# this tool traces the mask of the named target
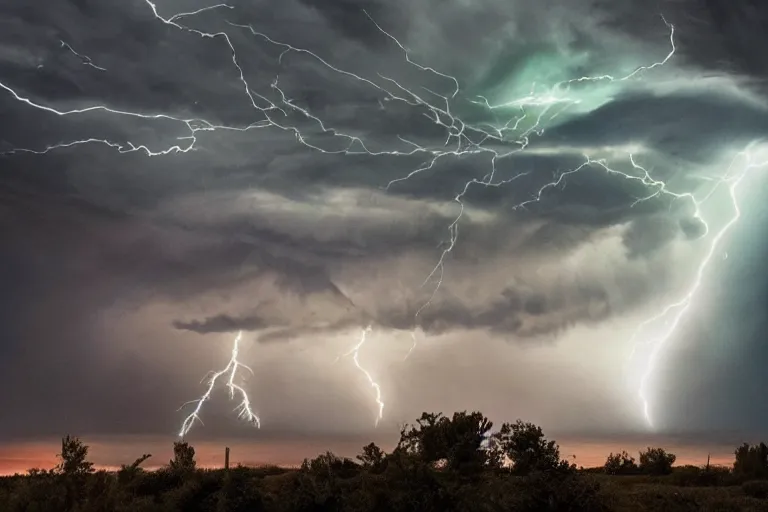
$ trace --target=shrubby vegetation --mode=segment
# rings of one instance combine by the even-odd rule
[[[88,447],[76,437],[64,437],[59,462],[52,470],[31,469],[27,475],[0,478],[0,511],[6,512],[195,512],[324,511],[375,512],[422,511],[426,512],[563,511],[753,511],[768,510],[768,447],[744,445],[736,449],[734,468],[685,466],[673,467],[675,455],[651,446],[634,457],[625,452],[609,455],[603,468],[582,469],[561,458],[557,442],[547,439],[539,426],[521,421],[504,424],[495,432],[491,421],[478,412],[459,412],[450,417],[425,412],[414,424],[403,427],[396,447],[389,454],[373,443],[364,446],[355,461],[329,452],[304,461],[299,469],[270,467],[209,470],[196,468],[194,448],[185,442],[174,443],[174,458],[160,470],[146,472],[141,465],[151,457],[147,453],[115,472],[96,471],[88,458]]]

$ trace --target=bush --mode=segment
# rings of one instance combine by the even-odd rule
[[[568,472],[576,469],[567,462],[560,459],[559,447],[556,442],[546,439],[541,428],[533,424],[519,420],[514,424],[507,423],[503,424],[499,432],[492,437],[493,443],[513,463],[513,471],[519,475],[527,475],[537,471],[550,472]]]
[[[768,481],[762,480],[752,480],[743,483],[741,487],[745,495],[755,498],[760,499],[768,499]]]
[[[535,512],[549,510],[557,511],[566,510],[573,512],[601,512],[608,509],[600,492],[600,485],[588,476],[579,474],[575,472],[568,473],[558,472],[536,472],[529,475],[522,495],[524,499],[518,506],[520,510]]]
[[[734,483],[733,475],[728,467],[709,466],[705,468],[689,465],[673,468],[672,474],[669,477],[670,484],[682,487],[696,487],[717,486],[730,485]]]
[[[768,447],[763,443],[753,446],[745,443],[735,450],[734,473],[738,475],[751,478],[764,478],[768,477]]]
[[[676,455],[667,452],[662,448],[654,448],[648,447],[646,451],[640,452],[640,457],[639,469],[643,474],[659,476],[660,475],[667,475],[672,473],[672,467],[676,459]]]
[[[610,453],[604,466],[605,473],[611,475],[624,475],[637,474],[639,470],[634,458],[630,456],[625,450],[617,454]]]

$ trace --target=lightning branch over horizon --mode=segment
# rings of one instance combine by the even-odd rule
[[[484,96],[476,95],[469,101],[493,113],[514,110],[515,114],[505,122],[472,124],[464,121],[454,110],[453,101],[463,94],[458,79],[414,60],[409,49],[364,11],[376,29],[396,45],[409,65],[451,83],[451,93],[442,94],[422,86],[418,91],[381,72],[370,78],[345,69],[315,52],[280,41],[247,25],[225,21],[232,28],[244,30],[265,43],[282,50],[276,60],[280,65],[288,54],[304,55],[346,80],[351,80],[377,91],[379,104],[384,110],[384,103],[395,102],[417,110],[446,134],[441,144],[423,145],[399,136],[402,147],[372,151],[369,142],[333,127],[324,119],[292,100],[281,86],[279,76],[275,76],[268,91],[260,94],[251,87],[229,34],[224,31],[206,32],[181,24],[183,20],[216,10],[234,10],[232,5],[218,4],[165,17],[159,14],[156,2],[142,0],[157,21],[175,29],[209,40],[222,41],[228,51],[242,91],[257,119],[249,124],[233,126],[198,118],[116,109],[103,105],[92,105],[76,109],[60,110],[35,101],[0,80],[0,88],[27,106],[58,116],[76,116],[92,112],[142,119],[148,122],[169,121],[180,125],[185,134],[178,137],[179,143],[163,148],[151,148],[147,145],[96,137],[61,142],[42,148],[14,148],[2,154],[26,153],[41,154],[88,144],[103,144],[121,153],[142,152],[151,157],[196,151],[200,132],[230,131],[243,132],[273,128],[293,134],[297,142],[314,151],[330,154],[409,157],[422,156],[424,163],[403,176],[389,181],[382,189],[387,190],[418,175],[433,170],[444,159],[482,156],[488,158],[488,172],[481,178],[469,179],[453,198],[459,211],[447,228],[448,235],[436,263],[421,285],[433,284],[429,297],[414,314],[413,342],[404,359],[408,358],[417,347],[415,332],[422,312],[432,304],[443,283],[447,260],[458,242],[459,228],[465,212],[465,197],[473,187],[503,187],[530,173],[520,172],[507,179],[497,179],[497,163],[529,150],[531,138],[541,136],[556,118],[582,101],[571,88],[595,82],[622,82],[637,79],[644,73],[665,65],[675,54],[675,27],[662,16],[663,23],[669,28],[670,50],[662,60],[636,68],[629,74],[584,76],[559,82],[539,93],[534,83],[529,94],[496,105]],[[558,172],[553,180],[540,187],[530,198],[514,206],[513,210],[525,209],[539,202],[548,193],[564,186],[570,176],[583,172],[604,172],[613,177],[632,181],[648,189],[648,194],[636,199],[632,206],[649,200],[688,201],[694,206],[695,214],[709,234],[709,226],[700,215],[700,206],[719,186],[728,185],[737,212],[735,188],[741,180],[729,175],[731,169],[722,177],[713,179],[714,189],[703,199],[697,199],[691,192],[674,192],[637,162],[635,153],[626,152],[627,160],[621,167],[583,151],[583,162],[569,170]],[[668,334],[659,338],[647,363],[638,393],[643,400],[645,417],[649,424],[647,386],[661,347],[672,334],[699,287],[702,274],[725,231],[738,220],[738,216],[710,239],[710,250],[702,262],[696,281],[683,300],[670,305],[658,315],[647,320],[637,330],[676,312]],[[247,367],[237,360],[242,331],[234,340],[231,360],[223,370],[212,373],[206,392],[196,401],[194,411],[185,418],[179,435],[188,433],[221,376],[228,374],[227,387],[233,400],[236,391],[242,398],[239,408],[240,416],[259,427],[261,421],[252,410],[246,390],[233,382],[238,369]],[[377,424],[383,417],[384,404],[381,399],[381,388],[359,361],[359,353],[372,327],[368,326],[362,333],[360,341],[344,356],[352,355],[354,363],[376,392]],[[343,147],[327,148],[310,142],[306,131],[293,121],[294,117],[308,122],[323,134],[345,141]],[[70,51],[82,59],[83,63],[106,72],[62,41]]]
[[[206,390],[198,399],[188,402],[181,407],[194,404],[192,412],[184,419],[178,435],[183,438],[188,434],[196,421],[202,422],[200,415],[204,403],[209,400],[219,378],[226,375],[228,376],[226,383],[229,392],[230,400],[234,400],[236,392],[240,396],[241,400],[235,410],[240,418],[258,428],[262,425],[259,417],[253,410],[248,394],[244,388],[235,382],[238,370],[242,368],[253,374],[253,370],[239,360],[239,350],[243,332],[239,331],[233,342],[230,360],[225,368],[217,372],[210,372]]]

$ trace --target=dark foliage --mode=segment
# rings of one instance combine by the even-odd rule
[[[493,435],[494,445],[511,461],[513,472],[518,475],[527,475],[538,472],[553,473],[568,473],[574,471],[575,467],[571,465],[566,461],[560,459],[559,448],[555,441],[548,441],[545,437],[541,428],[533,424],[518,420],[516,423],[504,423],[499,432]]]
[[[751,480],[743,483],[742,488],[745,494],[748,496],[759,499],[768,499],[768,481],[764,480]]]
[[[643,474],[654,475],[667,475],[672,473],[672,467],[676,459],[676,455],[668,453],[662,448],[653,448],[649,447],[644,451],[639,454],[640,459],[639,469]]]
[[[688,465],[673,468],[672,472],[667,479],[673,485],[684,487],[699,487],[736,485],[738,480],[730,469],[726,467],[717,467],[709,466],[703,467]]]
[[[173,472],[182,474],[192,472],[196,469],[195,454],[195,449],[185,442],[181,441],[174,443],[173,452],[174,450],[174,459],[169,462],[169,470]]]
[[[546,439],[540,427],[520,421],[504,424],[493,434],[491,422],[479,412],[457,412],[452,417],[424,413],[413,426],[404,426],[397,447],[389,454],[373,443],[364,446],[356,461],[329,452],[304,461],[299,469],[237,467],[227,470],[205,470],[196,468],[194,448],[184,442],[174,443],[174,459],[157,471],[145,471],[140,467],[151,455],[144,455],[115,472],[96,471],[87,459],[88,449],[78,438],[64,437],[60,463],[52,470],[33,469],[26,475],[0,478],[0,511],[7,512],[315,512],[411,512],[593,511],[768,510],[768,481],[760,480],[764,446],[737,448],[735,469],[687,466],[672,468],[675,456],[657,447],[641,453],[639,466],[626,452],[609,455],[604,468],[581,470],[561,459],[556,442]]]
[[[636,460],[625,451],[616,454],[611,453],[607,458],[604,468],[605,473],[611,475],[630,475],[639,473],[639,468],[635,461]]]
[[[483,444],[487,439],[493,426],[492,422],[478,412],[469,413],[465,411],[455,413],[451,419],[439,414],[423,413],[416,426],[407,426],[403,428],[397,449],[417,459],[424,464],[442,467],[449,472],[464,476],[476,475],[490,468],[500,467],[500,460],[493,450],[484,449]]]
[[[763,443],[753,446],[746,443],[736,449],[735,454],[734,473],[743,477],[756,478],[764,478],[768,477],[768,447]]]
[[[61,474],[69,476],[79,476],[88,474],[93,472],[93,464],[86,460],[88,452],[88,446],[84,445],[77,437],[67,436],[62,439],[62,452],[58,455],[61,461],[54,470]]]

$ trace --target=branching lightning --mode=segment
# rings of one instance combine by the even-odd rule
[[[752,170],[768,166],[768,160],[755,162],[749,148],[739,153],[734,159],[725,174],[718,184],[727,186],[728,192],[732,205],[733,213],[729,220],[709,239],[708,247],[702,260],[696,270],[694,281],[684,295],[678,300],[664,307],[660,313],[648,319],[638,326],[634,336],[635,342],[633,346],[637,347],[637,338],[642,335],[644,328],[652,324],[662,323],[663,327],[662,333],[654,337],[647,342],[652,348],[641,377],[638,393],[642,406],[643,414],[648,426],[654,426],[650,411],[649,382],[656,368],[661,351],[669,340],[673,337],[681,321],[690,309],[691,304],[703,282],[704,274],[720,244],[732,227],[737,223],[741,216],[741,210],[737,193],[738,187]],[[744,164],[734,175],[733,169],[737,162],[742,159],[746,160]],[[713,195],[714,189],[707,197]]]
[[[238,360],[239,349],[242,338],[241,330],[234,339],[230,359],[225,368],[217,372],[211,372],[205,392],[196,400],[189,402],[185,405],[195,404],[193,410],[184,420],[178,435],[182,437],[186,436],[193,426],[196,420],[202,422],[200,415],[204,403],[209,400],[219,378],[228,375],[226,385],[229,391],[230,399],[234,400],[237,393],[241,400],[236,409],[239,417],[258,428],[260,427],[260,418],[253,410],[249,397],[244,388],[235,382],[238,370],[242,368],[253,374],[252,369]]]
[[[276,75],[268,92],[261,94],[250,86],[228,32],[206,32],[181,24],[182,20],[215,10],[233,10],[233,6],[221,4],[163,17],[152,0],[143,0],[158,22],[204,39],[222,41],[226,46],[244,94],[258,119],[248,125],[230,126],[195,118],[181,118],[169,114],[126,111],[99,105],[61,111],[34,101],[0,80],[0,88],[27,106],[59,116],[74,116],[95,112],[154,121],[169,121],[179,124],[186,134],[178,138],[179,143],[162,149],[140,144],[97,137],[61,142],[42,148],[14,148],[3,154],[24,153],[44,154],[57,150],[89,144],[103,144],[121,153],[142,152],[150,157],[195,151],[199,132],[228,131],[244,132],[272,128],[292,133],[300,144],[315,151],[332,154],[383,156],[424,156],[423,164],[385,185],[385,191],[433,168],[444,159],[483,156],[488,158],[489,168],[484,178],[468,180],[452,199],[458,206],[458,214],[447,227],[448,236],[436,263],[421,286],[434,282],[429,297],[415,313],[411,347],[406,355],[406,360],[417,346],[415,332],[421,313],[433,302],[443,282],[447,259],[456,245],[465,208],[464,199],[473,186],[503,187],[528,174],[523,172],[503,180],[497,178],[497,162],[527,150],[532,136],[541,136],[548,124],[568,109],[580,103],[578,96],[571,93],[572,85],[602,81],[615,82],[628,81],[664,65],[675,55],[675,27],[662,17],[669,30],[670,51],[662,60],[637,68],[628,74],[616,77],[611,75],[584,76],[560,82],[539,93],[533,85],[529,94],[500,104],[492,104],[485,96],[474,96],[473,103],[492,112],[513,110],[518,113],[504,123],[468,124],[452,111],[452,101],[462,93],[458,79],[413,60],[407,47],[365,13],[375,28],[398,47],[407,63],[421,71],[431,73],[451,84],[451,92],[445,95],[423,87],[419,92],[382,73],[367,77],[344,69],[312,51],[279,41],[249,25],[227,22],[233,29],[244,30],[265,43],[282,50],[277,60],[281,65],[285,56],[292,53],[307,56],[341,77],[374,89],[379,95],[378,104],[384,109],[384,102],[398,102],[415,109],[444,131],[445,137],[441,145],[427,146],[399,137],[403,147],[373,152],[360,137],[344,133],[289,98]],[[638,328],[638,334],[648,324],[663,321],[670,327],[653,342],[652,354],[645,364],[639,392],[646,420],[651,424],[648,401],[648,382],[654,370],[660,349],[672,335],[700,286],[703,274],[717,247],[729,228],[738,221],[740,213],[735,190],[750,169],[758,166],[750,162],[736,175],[730,168],[722,178],[714,179],[715,187],[705,198],[699,200],[691,193],[670,191],[666,183],[653,178],[630,151],[625,172],[603,159],[594,159],[585,153],[583,163],[570,170],[559,172],[552,181],[542,186],[528,199],[517,204],[513,209],[524,209],[540,201],[548,192],[561,188],[572,174],[594,170],[638,183],[648,189],[647,195],[636,199],[634,204],[662,197],[671,201],[688,201],[694,206],[696,216],[708,230],[709,249],[699,267],[695,281],[681,300],[669,305]],[[237,359],[242,332],[234,340],[231,358],[223,370],[211,374],[206,391],[194,404],[194,410],[183,421],[179,436],[189,432],[220,377],[228,375],[227,385],[231,398],[242,397],[238,409],[241,417],[258,427],[261,421],[253,411],[247,392],[234,382],[238,368],[250,369]],[[736,212],[733,218],[712,236],[700,213],[700,206],[720,186],[727,186]],[[382,419],[384,406],[380,386],[360,363],[359,355],[371,326],[363,330],[360,340],[345,356],[352,356],[355,365],[374,390],[378,410],[376,424]],[[305,120],[322,133],[344,141],[344,148],[324,148],[310,142],[304,130],[290,122],[291,114]],[[61,40],[62,45],[87,65],[101,71],[105,70]]]

